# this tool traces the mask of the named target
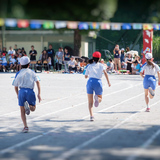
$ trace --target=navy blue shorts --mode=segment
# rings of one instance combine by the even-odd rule
[[[34,89],[25,88],[21,88],[19,91],[18,98],[19,102],[19,106],[24,106],[24,102],[27,101],[29,105],[35,106],[36,102],[36,98],[35,93],[33,90]]]
[[[102,95],[103,90],[102,86],[102,82],[101,79],[91,78],[90,78],[87,83],[87,87],[86,85],[87,90],[87,94],[93,94],[94,91],[96,95]]]
[[[150,86],[154,91],[156,88],[156,80],[155,76],[149,75],[145,75],[143,82],[144,89],[148,89]]]

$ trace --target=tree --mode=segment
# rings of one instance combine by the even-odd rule
[[[5,18],[15,18],[38,19],[59,20],[80,21],[98,21],[109,20],[114,14],[117,8],[117,4],[118,0],[87,0],[83,1],[79,0],[70,0],[66,1],[66,0],[55,1],[45,0],[46,1],[30,0],[1,0],[0,5],[0,15]],[[81,35],[79,30],[75,30],[74,35],[74,54],[77,55],[79,54],[79,50],[81,45]]]

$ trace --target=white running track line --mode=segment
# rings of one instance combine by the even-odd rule
[[[96,136],[93,138],[92,138],[89,140],[83,143],[78,146],[77,146],[74,148],[73,148],[70,150],[64,153],[60,156],[57,158],[54,159],[57,160],[65,160],[71,156],[72,155],[76,153],[81,149],[84,147],[88,146],[89,144],[95,141],[105,135],[113,130],[118,127],[125,123],[127,121],[134,117],[135,115],[143,111],[144,110],[146,109],[144,108],[135,113],[130,116],[124,120],[120,123],[107,130],[103,132],[97,136]],[[157,102],[151,105],[152,106],[153,106],[159,103],[160,101]]]
[[[75,105],[72,107],[68,107],[57,111],[53,112],[40,116],[34,118],[27,121],[29,122],[33,120],[37,119],[50,115],[60,112],[62,112],[66,110],[71,109],[78,106],[82,105],[88,102],[89,101],[84,101],[86,102],[83,102],[79,104]],[[129,89],[136,86],[140,85],[142,83],[136,85],[120,90],[119,90],[115,92],[113,92],[109,94],[103,95],[105,96],[109,96],[116,93]],[[4,128],[0,129],[0,131],[3,131],[9,128],[11,127],[9,127]],[[18,124],[22,124],[20,123],[10,126],[13,127],[20,125]],[[144,93],[142,93],[136,96],[134,97],[140,96],[142,94]],[[85,117],[84,119],[88,117],[89,116]],[[125,102],[127,101],[129,100],[125,100]],[[122,102],[124,101],[120,102],[120,103],[124,103]],[[135,97],[130,98],[132,99]],[[112,106],[111,107],[112,109]]]
[[[80,150],[82,148],[86,146],[100,138],[113,130],[118,127],[125,123],[125,122],[129,120],[137,114],[143,111],[144,110],[146,109],[144,108],[140,110],[130,116],[118,124],[109,129],[108,129],[97,136],[96,136],[85,142],[75,147],[68,151],[67,151],[60,156],[60,157],[54,159],[57,160],[65,160],[70,156],[74,154]],[[56,128],[56,129],[46,132],[41,135],[36,136],[27,140],[16,144],[12,146],[7,148],[0,151],[0,155],[10,152],[10,151],[15,149],[16,148],[20,147],[30,142],[42,137],[43,136],[48,134],[49,133],[59,129],[60,128]],[[153,106],[159,103],[160,101],[157,102],[151,105],[152,106]]]
[[[44,103],[37,105],[37,107],[51,103],[56,102],[62,100],[67,99],[71,97],[75,97],[80,95],[84,93],[85,92],[81,92],[81,93],[67,97],[60,98],[56,100],[54,100]],[[18,110],[16,111],[15,111],[1,115],[0,116],[1,117],[10,115],[21,111]],[[115,86],[120,84],[124,82],[120,82],[118,83],[117,83],[111,86]],[[108,85],[104,85],[104,87],[102,88],[104,88]]]
[[[160,135],[160,128],[156,133],[151,136],[147,141],[138,148],[138,149],[142,148],[140,149],[144,149],[148,148],[149,145],[152,144],[156,137]],[[129,160],[134,160],[139,156],[140,156],[141,153],[140,152],[142,151],[138,150],[128,158],[126,159]]]
[[[94,113],[95,114],[99,114],[97,113],[102,112],[110,109],[114,107],[124,103],[138,97],[144,94],[145,93],[140,93],[142,94],[138,94],[138,95],[128,99],[120,102],[116,104],[101,110]],[[81,119],[85,119],[89,117],[90,115],[86,116]]]
[[[44,133],[35,137],[29,139],[25,141],[19,143],[10,147],[0,151],[0,155],[4,154],[10,151],[10,150],[14,150],[12,149],[23,146],[25,144],[35,140],[39,138],[43,137],[43,136],[48,134],[59,129],[60,128],[55,128],[57,129],[54,129],[50,131]]]

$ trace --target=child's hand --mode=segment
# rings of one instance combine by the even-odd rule
[[[39,93],[37,96],[39,100],[39,104],[41,101],[41,95]]]
[[[158,85],[160,85],[160,81],[158,81]]]
[[[111,85],[109,81],[108,85],[110,88]]]

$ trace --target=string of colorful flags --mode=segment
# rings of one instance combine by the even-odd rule
[[[4,26],[10,28],[14,28],[16,27],[21,28],[40,29],[66,29],[64,28],[71,29],[87,30],[91,29],[112,30],[130,30],[132,29],[137,30],[141,30],[141,29],[145,30],[149,30],[151,29],[156,30],[160,30],[160,24],[152,24],[134,23],[118,23],[100,22],[85,22],[67,21],[58,21],[40,20],[35,20],[17,19],[6,19],[0,18],[0,26]]]

